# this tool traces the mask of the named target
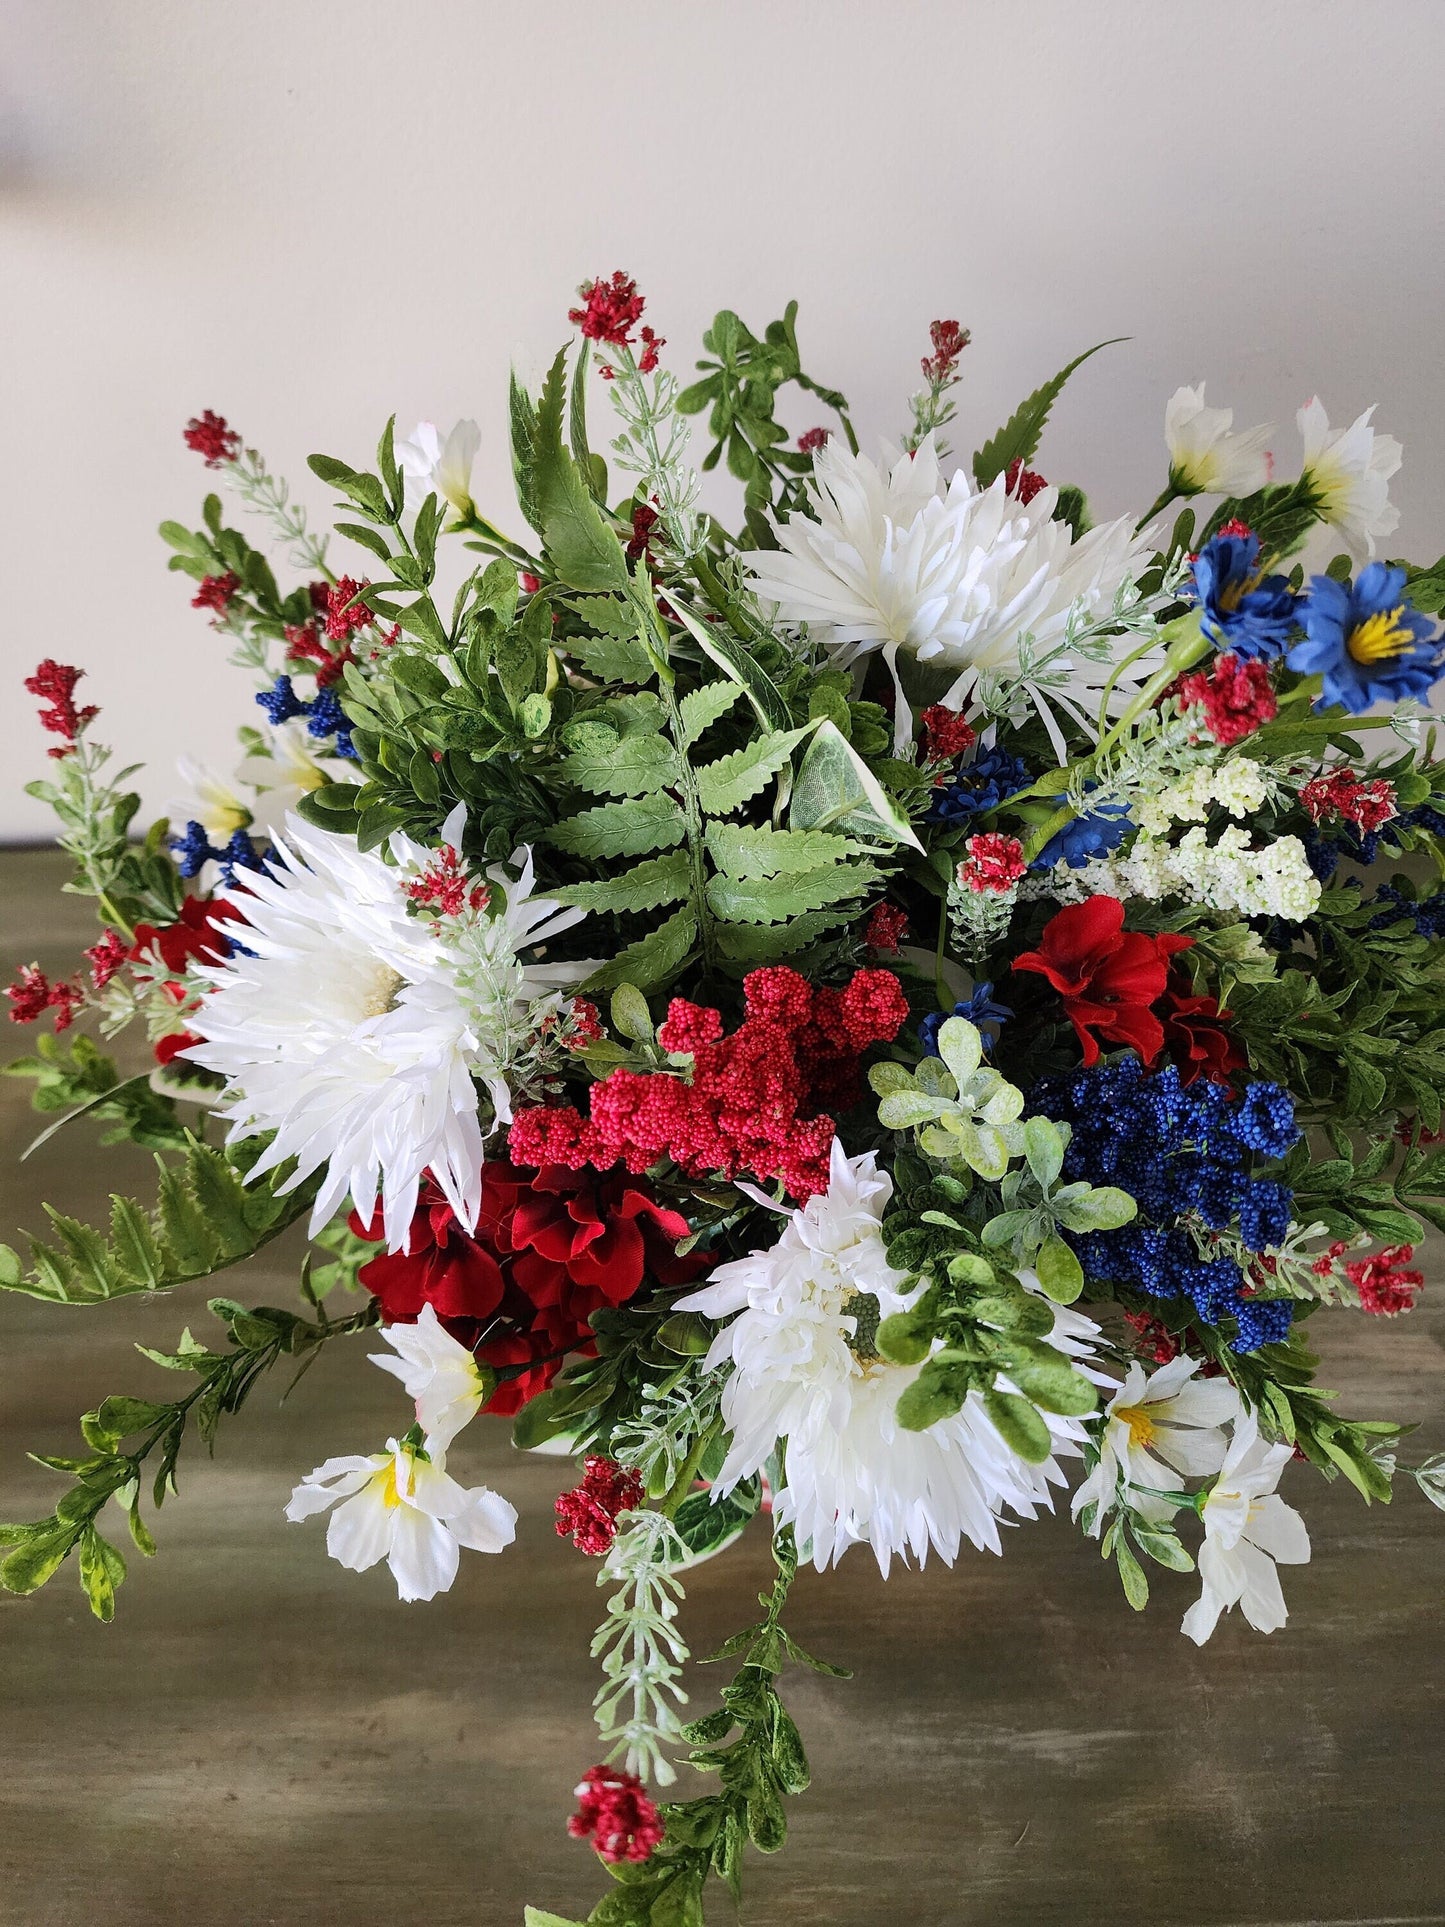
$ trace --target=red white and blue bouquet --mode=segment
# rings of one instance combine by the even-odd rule
[[[1285,1624],[1278,1566],[1309,1559],[1306,1521],[1275,1489],[1292,1458],[1381,1502],[1402,1475],[1445,1504],[1445,1467],[1399,1459],[1400,1421],[1344,1416],[1315,1384],[1305,1325],[1324,1306],[1390,1319],[1412,1307],[1421,1221],[1445,1228],[1445,766],[1425,698],[1445,672],[1445,569],[1387,559],[1400,446],[1363,416],[1341,431],[1310,401],[1293,478],[1276,479],[1271,436],[1181,387],[1166,406],[1167,480],[1149,511],[1096,523],[1080,487],[1051,485],[1031,464],[1072,362],[964,462],[948,451],[967,332],[937,321],[899,447],[862,451],[843,396],[803,373],[792,307],[760,335],[720,312],[691,386],[671,373],[630,278],[588,283],[540,393],[510,393],[516,508],[485,514],[470,495],[476,425],[383,434],[373,469],[311,459],[340,502],[346,574],[258,454],[210,411],[184,437],[236,503],[272,527],[296,576],[285,586],[212,493],[196,526],[164,524],[171,562],[258,688],[233,775],[185,767],[192,797],[143,838],[72,667],[46,660],[28,682],[56,739],[43,783],[103,931],[70,978],[26,968],[8,992],[15,1021],[54,1024],[23,1063],[41,1109],[156,1150],[155,1202],[118,1197],[104,1230],[52,1209],[46,1237],[0,1253],[0,1286],[69,1305],[171,1290],[237,1266],[293,1224],[307,1235],[295,1310],[210,1299],[214,1324],[149,1357],[155,1380],[88,1413],[53,1516],[4,1528],[3,1584],[32,1592],[73,1555],[94,1612],[109,1619],[126,1562],[108,1536],[123,1515],[142,1554],[193,1433],[208,1443],[269,1371],[361,1335],[378,1379],[376,1432],[299,1479],[285,1516],[322,1520],[328,1553],[354,1571],[386,1562],[404,1601],[445,1591],[464,1551],[505,1555],[518,1517],[505,1494],[463,1482],[473,1422],[578,1458],[555,1525],[606,1585],[593,1754],[573,1821],[615,1879],[591,1918],[618,1927],[700,1923],[713,1875],[736,1892],[747,1845],[775,1851],[809,1767],[777,1682],[804,1653],[783,1621],[796,1565],[1002,1552],[1005,1527],[1064,1504],[1140,1610],[1158,1585],[1180,1593],[1184,1633],[1203,1643],[1230,1610],[1261,1633]],[[738,1667],[713,1711],[684,1710],[683,1574],[748,1530],[771,1534],[777,1584],[721,1653]],[[742,499],[736,531],[708,511],[688,450],[694,417]],[[97,1041],[140,1025],[147,1065],[127,1078]],[[678,1760],[717,1779],[670,1800]]]

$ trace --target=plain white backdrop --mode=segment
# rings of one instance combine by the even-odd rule
[[[535,374],[566,337],[565,311],[576,282],[620,265],[637,275],[674,364],[688,370],[709,316],[726,304],[760,330],[795,295],[807,369],[847,392],[865,440],[898,433],[931,317],[957,317],[973,330],[956,445],[965,454],[1071,354],[1106,336],[1131,336],[1080,371],[1056,413],[1038,463],[1051,480],[1080,482],[1100,514],[1142,508],[1163,480],[1162,405],[1177,383],[1202,379],[1242,425],[1272,419],[1283,473],[1297,460],[1294,409],[1316,391],[1339,423],[1369,404],[1405,445],[1398,551],[1428,561],[1445,549],[1445,207],[1439,77],[1445,69],[1445,4],[1432,0],[871,0],[683,0],[632,9],[579,0],[11,0],[0,18],[0,368],[4,405],[0,838],[48,835],[51,819],[20,787],[44,769],[44,744],[18,680],[45,654],[87,666],[108,741],[149,765],[142,787],[157,811],[175,796],[178,750],[228,767],[236,725],[256,718],[247,684],[165,563],[155,524],[195,516],[208,479],[180,429],[203,406],[221,410],[324,517],[328,495],[304,470],[313,449],[367,464],[384,419],[477,417],[484,435],[474,491],[487,513],[514,523],[505,434],[507,366]]]

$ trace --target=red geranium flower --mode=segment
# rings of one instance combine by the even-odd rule
[[[1233,1073],[1247,1066],[1247,1056],[1228,1027],[1234,1013],[1220,1006],[1214,997],[1194,994],[1189,977],[1177,968],[1171,974],[1160,1010],[1166,1046],[1173,1061],[1181,1068],[1186,1085],[1202,1074],[1221,1086],[1229,1087]]]
[[[497,1158],[484,1165],[481,1214],[474,1234],[464,1229],[434,1182],[426,1179],[405,1252],[380,1254],[360,1269],[360,1280],[378,1299],[386,1322],[409,1323],[430,1303],[445,1328],[492,1367],[527,1365],[531,1369],[502,1383],[484,1409],[509,1415],[552,1382],[567,1352],[592,1352],[591,1314],[629,1301],[648,1274],[662,1284],[683,1284],[707,1267],[705,1257],[678,1258],[673,1247],[690,1231],[685,1217],[660,1205],[636,1179],[548,1165],[530,1177]],[[351,1227],[360,1237],[377,1240],[383,1236],[379,1212],[369,1225],[353,1213]]]
[[[1164,1045],[1164,1028],[1150,1007],[1165,992],[1170,955],[1192,946],[1193,939],[1169,932],[1154,936],[1123,931],[1124,906],[1116,897],[1098,896],[1060,910],[1043,929],[1039,949],[1016,958],[1013,968],[1042,974],[1061,996],[1065,1011],[1078,1036],[1086,1068],[1099,1060],[1101,1043],[1135,1049],[1147,1066],[1155,1062]]]

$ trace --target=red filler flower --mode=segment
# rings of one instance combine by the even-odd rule
[[[664,1839],[665,1829],[639,1777],[618,1768],[601,1765],[591,1767],[575,1790],[580,1810],[567,1821],[568,1832],[573,1838],[590,1839],[597,1854],[608,1863],[647,1861]]]
[[[1196,672],[1183,676],[1175,688],[1181,707],[1199,709],[1210,737],[1220,746],[1231,746],[1254,733],[1277,715],[1277,702],[1264,661],[1245,661],[1229,653],[1219,656],[1209,673]]]
[[[583,1480],[577,1487],[558,1496],[555,1502],[557,1536],[571,1537],[575,1548],[589,1556],[602,1556],[614,1542],[618,1518],[638,1505],[643,1495],[643,1480],[635,1470],[625,1469],[609,1457],[592,1456],[585,1459]]]

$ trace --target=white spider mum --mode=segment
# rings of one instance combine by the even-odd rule
[[[1008,494],[1003,475],[980,492],[961,468],[944,484],[932,435],[910,457],[889,449],[885,467],[830,440],[816,456],[807,512],[778,526],[779,549],[746,552],[754,593],[775,605],[781,622],[809,624],[842,663],[880,648],[893,671],[899,650],[956,675],[942,700],[957,706],[983,678],[1025,678],[1024,686],[1047,719],[1048,704],[1027,681],[1028,666],[1065,642],[1073,624],[1109,613],[1139,575],[1155,544],[1151,531],[1136,532],[1131,517],[1100,525],[1076,540],[1068,523],[1053,518],[1059,491],[1045,487],[1027,504]],[[1049,694],[1088,727],[1090,720],[1077,706],[1102,689],[1111,665],[1083,655],[1053,667],[1070,671],[1066,685],[1051,677]],[[907,729],[908,706],[900,702],[900,729]]]
[[[733,1438],[713,1490],[719,1497],[762,1469],[780,1442],[786,1440],[785,1482],[774,1498],[778,1519],[791,1524],[820,1571],[836,1561],[852,1543],[869,1543],[886,1577],[892,1557],[912,1553],[922,1564],[931,1546],[950,1565],[964,1540],[999,1553],[999,1515],[1006,1509],[1032,1518],[1064,1477],[1052,1455],[1043,1465],[1028,1464],[998,1435],[975,1392],[958,1413],[919,1433],[903,1429],[896,1420],[897,1399],[920,1371],[873,1356],[858,1342],[860,1321],[889,1316],[913,1303],[918,1293],[887,1261],[879,1225],[893,1185],[870,1153],[851,1160],[834,1141],[829,1190],[792,1214],[775,1245],[719,1267],[706,1285],[677,1303],[728,1323],[703,1361],[708,1372],[732,1363],[720,1406]],[[1078,1313],[1057,1316],[1054,1340],[1077,1361],[1087,1357],[1098,1328]],[[1078,1420],[1047,1417],[1058,1450],[1077,1456],[1086,1433]]]
[[[511,1120],[506,1070],[538,1023],[540,1003],[593,968],[589,963],[523,963],[522,953],[575,924],[583,913],[534,895],[531,852],[520,853],[520,879],[490,870],[486,907],[439,918],[409,914],[405,886],[438,857],[402,834],[391,838],[392,864],[292,815],[268,872],[251,873],[228,895],[247,921],[227,962],[198,972],[211,985],[190,1025],[203,1039],[184,1055],[227,1080],[219,1108],[231,1121],[231,1138],[275,1133],[254,1168],[255,1175],[295,1158],[286,1189],[325,1167],[311,1225],[319,1230],[349,1195],[362,1218],[372,1217],[381,1191],[388,1248],[404,1247],[422,1175],[429,1170],[469,1229],[479,1217],[484,1136],[474,1078],[487,1087],[494,1128]],[[442,830],[447,844],[459,845],[461,811]]]

